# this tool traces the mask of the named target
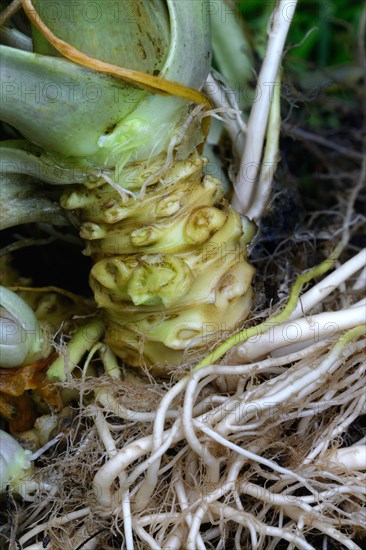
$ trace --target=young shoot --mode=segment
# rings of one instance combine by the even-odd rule
[[[46,356],[50,349],[49,345],[43,334],[41,326],[32,310],[23,299],[14,292],[2,286],[0,288],[0,325],[1,337],[0,346],[0,366],[3,368],[16,368],[35,361],[40,358]]]

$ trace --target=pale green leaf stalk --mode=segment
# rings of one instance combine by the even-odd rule
[[[57,487],[51,483],[36,480],[36,472],[33,462],[59,439],[57,437],[51,441],[47,441],[45,445],[34,453],[24,448],[14,437],[0,429],[0,495],[8,493],[19,495],[26,501],[34,501],[38,492],[43,491],[48,494],[57,492]]]
[[[0,431],[0,494],[5,493],[8,489],[17,493],[22,493],[22,487],[31,477],[33,469],[31,461],[31,453],[23,448],[11,435],[1,430]]]
[[[85,252],[93,261],[90,279],[96,302],[103,311],[106,325],[105,341],[116,354],[132,366],[148,365],[161,370],[182,363],[186,350],[202,351],[218,339],[221,333],[242,324],[252,305],[251,283],[254,270],[247,262],[246,246],[254,231],[224,199],[221,181],[203,174],[205,163],[198,146],[204,141],[201,125],[202,110],[174,90],[164,95],[154,94],[147,79],[148,91],[125,81],[79,65],[62,57],[35,27],[33,33],[34,53],[4,46],[3,74],[13,85],[4,101],[4,120],[19,130],[26,139],[9,143],[5,152],[11,160],[10,172],[17,174],[26,174],[37,169],[40,181],[66,186],[60,204],[79,227],[81,236],[86,242]],[[56,36],[90,57],[119,66],[137,70],[197,90],[201,89],[210,69],[211,43],[207,2],[199,0],[182,0],[120,2],[105,0],[91,3],[86,0],[75,2],[75,18],[65,17],[65,3],[53,0],[33,2],[40,18]],[[95,24],[87,24],[85,14],[92,4],[101,15]],[[22,84],[39,89],[39,97],[22,94]],[[58,6],[59,18],[51,18],[47,5]],[[86,89],[100,95],[97,101],[87,100]],[[54,94],[53,102],[45,95],[46,91]],[[65,81],[72,84],[65,91]]]
[[[249,107],[251,91],[250,84],[253,78],[253,69],[254,63],[252,47],[248,33],[245,28],[244,21],[239,12],[237,3],[230,0],[218,0],[214,2],[210,2],[207,8],[210,16],[212,29],[212,43],[214,63],[223,76],[230,89],[235,92],[237,104],[243,109]]]

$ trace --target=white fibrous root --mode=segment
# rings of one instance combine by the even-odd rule
[[[354,446],[343,448],[338,449],[332,453],[329,458],[330,462],[349,469],[353,470],[366,471],[366,445],[354,445]]]

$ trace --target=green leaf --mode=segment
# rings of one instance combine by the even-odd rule
[[[100,137],[136,108],[136,104],[147,94],[130,86],[121,81],[82,67],[63,59],[51,57],[1,46],[1,78],[3,87],[2,102],[2,120],[18,129],[26,139],[48,150],[55,151],[66,156],[89,156],[99,152],[98,141]]]

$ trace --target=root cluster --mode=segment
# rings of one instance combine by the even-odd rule
[[[353,327],[340,327],[327,337],[305,341],[298,348],[288,345],[264,354],[265,342],[254,343],[259,359],[243,360],[243,344],[232,351],[226,364],[206,365],[171,383],[143,380],[130,371],[121,376],[108,375],[79,381],[84,399],[77,410],[69,430],[50,456],[39,458],[37,475],[57,485],[57,493],[38,495],[26,511],[19,502],[9,499],[11,544],[29,550],[44,548],[71,550],[86,548],[164,549],[243,548],[253,549],[298,548],[308,550],[318,548],[361,548],[357,543],[365,536],[365,500],[366,440],[362,433],[361,420],[366,411],[364,344],[364,326],[355,319]],[[304,308],[311,307],[313,289],[324,294],[327,283],[323,281],[302,297]],[[362,301],[342,310],[344,318],[352,311],[365,308]],[[349,262],[335,272],[339,279],[349,266]],[[309,322],[318,316],[307,316]]]

